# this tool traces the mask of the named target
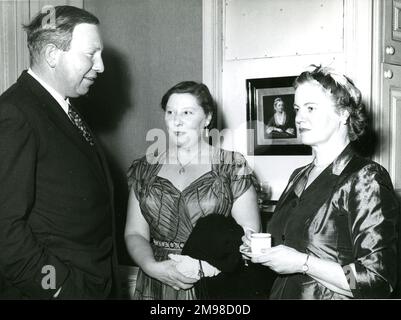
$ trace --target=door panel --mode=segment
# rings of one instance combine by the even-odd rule
[[[384,23],[385,33],[383,51],[384,62],[394,64],[401,64],[401,0],[385,0],[384,5]]]
[[[398,195],[401,195],[401,112],[401,66],[387,64],[383,64],[383,73],[382,115],[382,136],[383,164],[387,167]]]

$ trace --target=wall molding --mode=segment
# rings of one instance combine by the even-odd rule
[[[373,14],[372,18],[373,22],[372,31],[372,82],[372,89],[371,108],[373,127],[374,131],[379,134],[381,131],[383,120],[383,112],[381,112],[382,88],[382,66],[383,56],[384,34],[384,10],[382,1],[376,0],[372,3],[373,9]],[[383,152],[377,152],[373,157],[373,160],[383,165]],[[382,136],[380,135],[378,140],[382,142]]]
[[[344,5],[345,12],[344,21],[344,42],[345,68],[346,74],[350,76],[362,92],[364,102],[366,103],[368,110],[372,110],[372,64],[373,58],[372,54],[373,38],[373,17],[374,13],[373,0],[345,0]]]
[[[222,107],[222,64],[223,50],[222,46],[223,32],[222,33],[223,27],[222,21],[223,15],[223,0],[203,0],[202,3],[202,70],[202,82],[207,85],[217,104],[219,111]],[[217,125],[220,129],[222,121],[221,112],[217,112]]]
[[[21,25],[29,20],[29,1],[0,1],[1,22],[0,25],[0,68],[1,72],[0,77],[0,94],[3,92],[16,81],[22,70],[26,69],[29,63],[28,58],[28,52],[25,33]]]

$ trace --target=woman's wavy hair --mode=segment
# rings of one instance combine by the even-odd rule
[[[206,115],[212,115],[211,121],[208,127],[211,127],[216,113],[216,106],[211,94],[208,88],[205,84],[192,81],[184,81],[177,84],[168,90],[163,96],[161,102],[161,106],[164,111],[166,110],[166,106],[169,99],[172,94],[176,93],[178,94],[183,93],[187,93],[193,95],[196,99],[198,103],[204,111]]]
[[[312,71],[304,71],[295,79],[294,84],[295,89],[307,82],[318,82],[332,97],[338,110],[347,110],[349,113],[349,117],[347,121],[348,135],[351,141],[355,141],[365,134],[368,124],[368,116],[364,105],[361,100],[361,92],[354,84],[352,80],[346,76],[335,72],[333,69],[326,67],[311,65],[313,69]]]

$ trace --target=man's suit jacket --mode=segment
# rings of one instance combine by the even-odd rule
[[[0,98],[0,298],[52,298],[58,288],[62,286],[59,298],[75,299],[88,298],[109,298],[118,282],[116,276],[117,264],[114,238],[113,195],[112,184],[104,156],[97,140],[92,148],[52,96],[32,77],[25,70],[16,83],[5,92]],[[52,274],[55,274],[55,289],[48,287],[53,287]]]

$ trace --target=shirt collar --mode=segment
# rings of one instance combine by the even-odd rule
[[[355,153],[351,145],[351,143],[349,143],[337,157],[328,167],[328,170],[330,170],[332,174],[339,176],[340,175],[351,160]],[[305,166],[299,173],[299,175],[303,174],[309,168],[313,165],[313,161],[311,163]],[[327,169],[323,170],[326,171]]]
[[[29,74],[43,86],[49,93],[58,103],[62,108],[67,115],[68,115],[69,103],[69,99],[64,99],[61,94],[49,85],[43,80],[30,68],[28,70],[28,74]]]
[[[333,163],[333,174],[339,176],[343,171],[347,165],[351,160],[355,153],[353,149],[352,148],[351,143],[349,143],[340,154]]]
[[[343,150],[339,156],[333,161],[332,173],[336,175],[339,176],[351,160],[355,153],[352,148],[351,144],[349,143]]]

